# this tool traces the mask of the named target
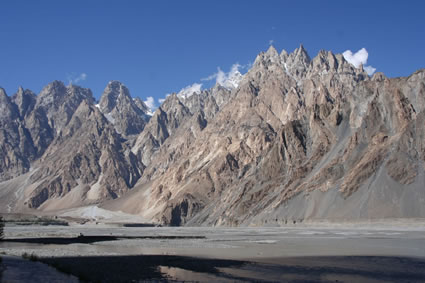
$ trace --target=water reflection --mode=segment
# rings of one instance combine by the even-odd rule
[[[223,282],[223,277],[213,276],[215,275],[186,270],[181,268],[165,266],[159,266],[158,269],[161,274],[168,280],[176,281],[181,282],[185,281],[196,282]],[[232,278],[231,282],[241,282],[241,281],[233,279]]]

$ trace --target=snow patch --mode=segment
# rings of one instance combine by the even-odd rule
[[[107,113],[109,114],[105,114],[106,119],[111,123],[114,124],[115,123],[115,119],[112,117],[111,113]]]
[[[201,93],[202,85],[203,84],[195,83],[194,84],[187,86],[180,90],[178,94],[177,92],[177,96],[182,99],[186,99],[193,95],[193,94],[197,94]]]
[[[240,82],[243,78],[243,75],[240,73],[239,68],[242,67],[238,64],[234,64],[233,66],[232,64],[231,70],[227,73],[225,73],[219,69],[217,75],[216,82],[222,86],[228,89],[234,89],[238,87]]]
[[[201,81],[209,81],[214,79],[216,80],[216,84],[218,84],[230,90],[238,87],[244,75],[242,75],[238,69],[243,68],[247,66],[241,66],[240,64],[236,63],[234,64],[233,64],[229,72],[225,73],[227,72],[222,71],[220,67],[218,67],[217,73],[215,73],[205,78],[202,78]]]

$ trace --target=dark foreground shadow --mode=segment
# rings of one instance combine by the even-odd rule
[[[73,275],[86,282],[128,282],[151,281],[169,281],[174,279],[161,272],[161,267],[168,267],[177,268],[198,273],[220,275],[219,268],[238,268],[249,263],[243,261],[212,259],[208,259],[180,256],[156,255],[144,255],[142,256],[110,256],[88,257],[42,258],[38,259],[42,262],[52,266],[65,273]],[[226,278],[236,278],[234,275]]]
[[[4,269],[2,262],[2,258],[0,255],[0,282],[3,282],[2,278],[3,276],[3,267]]]
[[[77,243],[86,244],[105,241],[113,241],[125,239],[153,239],[160,240],[165,239],[169,240],[186,239],[205,239],[205,236],[133,236],[107,236],[89,236],[67,237],[57,237],[35,238],[28,238],[6,239],[2,240],[5,242],[23,243],[46,244],[64,244],[64,245]]]
[[[357,256],[353,257],[313,257],[283,258],[274,263],[262,263],[250,261],[199,258],[183,256],[155,255],[143,255],[139,256],[110,256],[88,257],[43,258],[39,260],[54,267],[63,272],[74,275],[86,282],[128,282],[151,281],[170,281],[174,280],[189,281],[194,280],[204,282],[211,281],[233,282],[237,281],[244,282],[366,282],[370,281],[377,282],[425,282],[425,259],[398,257]],[[164,268],[173,272],[164,273]],[[179,276],[177,271],[182,271]]]

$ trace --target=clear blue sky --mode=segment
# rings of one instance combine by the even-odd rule
[[[175,1],[131,1],[27,0],[0,0],[0,84],[11,96],[20,85],[37,93],[52,80],[61,80],[67,83],[69,79],[81,78],[76,84],[91,88],[95,96],[99,97],[109,80],[119,80],[128,86],[133,96],[161,98],[167,93],[175,92],[216,72],[218,67],[227,72],[236,61],[242,65],[252,62],[258,53],[267,49],[272,39],[275,48],[293,51],[301,42],[313,58],[320,49],[341,53],[349,48],[354,52],[364,47],[369,53],[368,64],[391,77],[408,75],[418,69],[425,67],[425,1],[259,1]],[[80,77],[82,73],[87,74],[84,80]]]

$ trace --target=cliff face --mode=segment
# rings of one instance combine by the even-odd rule
[[[342,55],[322,51],[312,60],[302,46],[291,53],[277,52],[272,46],[267,52],[259,54],[250,70],[229,87],[217,85],[209,90],[184,96],[170,95],[150,119],[141,101],[133,100],[125,86],[118,82],[108,83],[99,105],[95,105],[89,90],[53,82],[37,96],[22,89],[12,98],[0,93],[3,131],[0,193],[11,211],[26,209],[56,210],[92,203],[103,203],[104,207],[141,215],[146,219],[171,225],[254,225],[277,224],[314,219],[343,220],[381,218],[425,217],[425,113],[425,70],[420,70],[408,77],[389,79],[379,72],[370,78],[365,71],[346,62]],[[15,199],[13,186],[19,186],[23,192]]]
[[[2,183],[0,183],[7,211],[19,211],[31,209],[54,210],[94,203],[120,197],[134,185],[140,177],[144,167],[130,151],[131,133],[140,133],[148,119],[145,111],[140,109],[131,98],[125,86],[117,82],[109,83],[101,100],[102,103],[108,97],[111,101],[111,108],[95,105],[91,90],[72,85],[66,86],[61,82],[54,81],[43,89],[37,97],[30,91],[21,89],[10,99],[3,91],[1,98],[5,101],[2,120],[4,137],[2,141],[1,160]],[[139,105],[145,106],[143,102],[138,101]]]
[[[379,73],[370,78],[361,68],[357,69],[344,60],[343,56],[322,51],[312,61],[301,47],[290,54],[283,52],[279,54],[272,48],[258,56],[251,70],[245,75],[238,88],[229,93],[229,102],[221,107],[205,126],[194,133],[188,130],[198,128],[197,120],[188,121],[176,134],[167,139],[131,194],[106,207],[124,208],[128,211],[166,224],[177,225],[249,225],[279,224],[307,219],[328,219],[341,220],[396,217],[424,217],[425,194],[423,137],[424,95],[424,70],[419,71],[407,78],[389,79]]]

